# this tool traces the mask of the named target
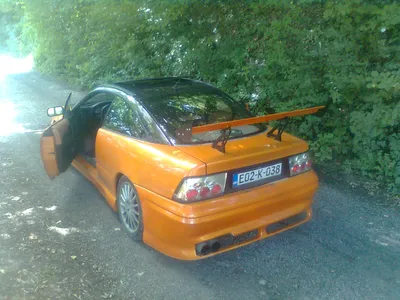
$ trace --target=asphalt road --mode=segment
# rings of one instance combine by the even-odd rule
[[[194,262],[182,262],[167,257],[144,245],[135,243],[121,231],[118,219],[95,188],[72,168],[51,182],[44,173],[39,152],[40,133],[49,121],[46,115],[46,107],[63,104],[69,92],[67,87],[34,73],[9,76],[0,83],[0,299],[375,299],[400,299],[400,216],[398,208],[384,205],[382,196],[371,196],[334,180],[323,180],[315,199],[313,220],[303,226],[251,245],[212,258]]]

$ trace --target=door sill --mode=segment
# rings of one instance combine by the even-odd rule
[[[112,194],[99,180],[97,174],[97,169],[92,166],[86,159],[85,157],[80,154],[74,159],[73,163],[72,161],[72,166],[76,169],[91,182],[92,182],[103,195],[108,203],[115,212],[117,211],[116,200],[115,195]]]
[[[96,159],[95,157],[91,157],[87,155],[83,154],[80,154],[81,157],[90,165],[95,168],[96,168]]]

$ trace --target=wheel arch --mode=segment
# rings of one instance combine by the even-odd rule
[[[127,177],[127,176],[120,172],[118,172],[115,177],[113,190],[114,192],[116,197],[117,197],[118,191],[118,184],[120,180],[123,176]]]

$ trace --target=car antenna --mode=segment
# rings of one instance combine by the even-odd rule
[[[173,87],[176,92],[178,92],[178,84],[180,83],[181,79],[179,76],[176,81],[174,86]]]
[[[174,90],[177,95],[178,99],[182,96],[180,94],[179,83],[181,82],[181,78],[179,77],[178,77],[173,87]]]

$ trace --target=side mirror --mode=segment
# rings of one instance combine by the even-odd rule
[[[47,109],[47,114],[50,118],[51,117],[59,116],[64,114],[64,108],[61,106],[55,106],[57,107],[52,107]]]

